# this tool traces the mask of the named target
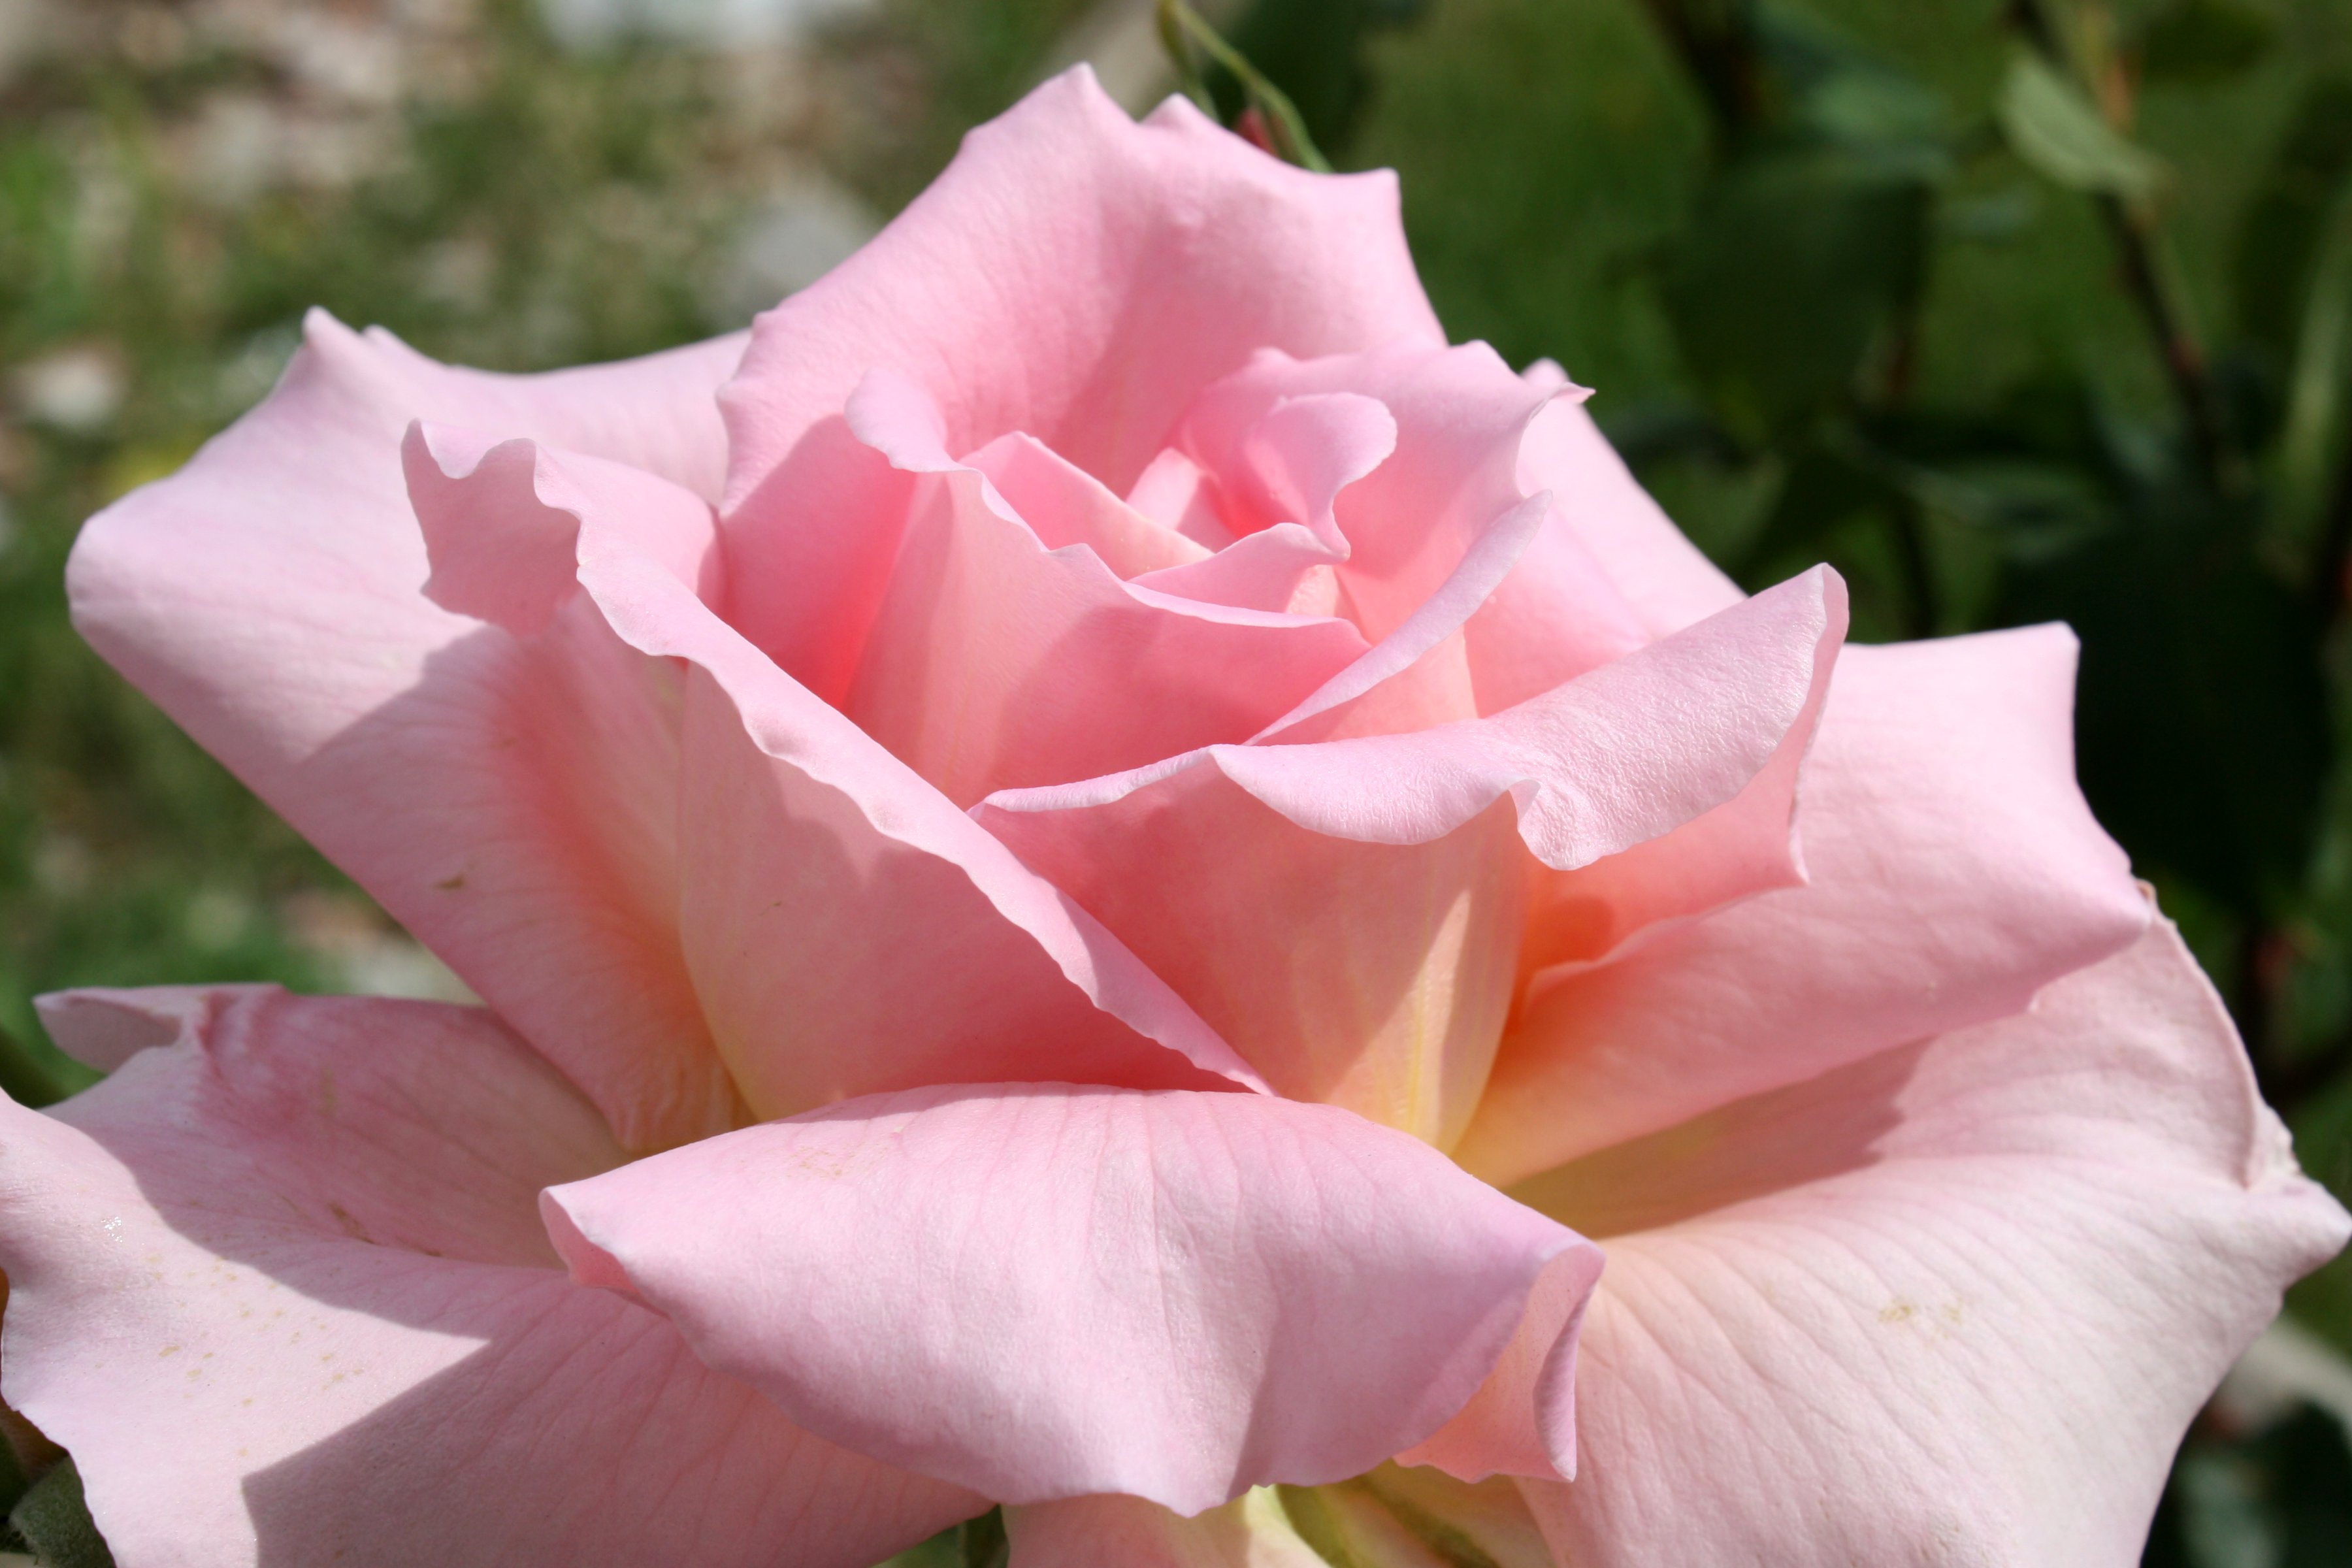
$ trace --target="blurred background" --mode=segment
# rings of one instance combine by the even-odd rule
[[[2079,731],[2084,784],[2226,994],[2308,1170],[2352,1199],[2352,654],[2345,611],[2352,523],[2352,0],[1230,0],[1201,7],[1283,89],[1334,164],[1398,168],[1414,253],[1452,336],[1563,363],[1644,481],[1703,548],[1751,587],[1828,558],[1853,584],[1855,637],[1877,641],[2063,617],[2085,637]],[[29,997],[68,985],[271,978],[299,988],[462,995],[453,978],[78,642],[67,624],[60,569],[82,518],[183,459],[268,389],[314,302],[444,358],[517,371],[637,353],[732,327],[845,256],[944,165],[963,130],[1078,58],[1139,110],[1175,85],[1145,0],[0,0],[0,1088],[41,1104],[87,1081],[40,1037]],[[2352,1261],[2310,1280],[2183,1447],[2147,1561],[2201,1568],[2342,1568],[2352,1557]]]

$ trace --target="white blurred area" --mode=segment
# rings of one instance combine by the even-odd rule
[[[709,48],[788,46],[799,42],[814,26],[872,6],[873,0],[539,0],[539,8],[551,32],[569,46],[593,47],[634,36]]]

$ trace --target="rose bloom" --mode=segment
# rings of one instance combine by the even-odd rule
[[[483,996],[483,1008],[223,987],[66,994],[44,1004],[60,1043],[113,1076],[56,1110],[0,1121],[5,1400],[75,1457],[121,1564],[866,1564],[1001,1502],[1015,1565],[2131,1564],[2185,1424],[2291,1281],[2343,1244],[2347,1216],[2297,1171],[2217,998],[2084,806],[2071,773],[2072,637],[2050,626],[1897,647],[1846,647],[1843,585],[1824,567],[1749,598],[1705,562],[1633,482],[1559,372],[1447,343],[1411,268],[1390,174],[1317,176],[1269,160],[1177,101],[1135,125],[1077,69],[972,135],[942,179],[856,258],[740,335],[633,363],[518,378],[450,368],[320,316],[276,393],[186,467],[93,520],[69,568],[78,623],[98,648],[357,879]]]

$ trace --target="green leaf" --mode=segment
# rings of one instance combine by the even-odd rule
[[[37,1109],[63,1100],[97,1081],[100,1075],[73,1060],[43,1041],[39,1046],[19,1038],[4,1027],[0,1027],[0,1089],[22,1105]]]
[[[2009,625],[2063,619],[2082,637],[2076,728],[2080,780],[2097,816],[2141,865],[2175,871],[2248,921],[2266,920],[2284,893],[2300,884],[2308,864],[2329,754],[2329,714],[2319,656],[2324,627],[2315,608],[2256,562],[2249,531],[2177,483],[2134,494],[2131,510],[2079,548],[2046,561],[2012,563],[2001,619]]]
[[[2303,325],[2306,299],[2331,217],[2352,175],[2352,79],[2338,75],[2319,78],[2305,89],[2276,153],[2257,187],[2238,240],[2234,271],[2236,310],[2240,330],[2269,357],[2273,369],[2283,374]]]
[[[1997,116],[2011,145],[2023,162],[2051,180],[2067,188],[2139,201],[2154,196],[2170,180],[2170,171],[2161,159],[2130,141],[2108,122],[2074,85],[2037,55],[2021,50],[2014,56],[1997,103]]]
[[[29,1489],[32,1479],[18,1458],[14,1446],[0,1435],[0,1510],[13,1509]],[[0,1306],[5,1306],[5,1301],[0,1300]]]
[[[2140,37],[2140,68],[2148,80],[2211,84],[2242,72],[2267,54],[2275,39],[2277,26],[2271,16],[2238,0],[2177,0],[2150,18]]]
[[[82,1483],[72,1459],[66,1458],[53,1467],[38,1479],[9,1512],[8,1522],[30,1546],[42,1568],[113,1568],[112,1555],[90,1518],[85,1501]]]
[[[961,1526],[951,1528],[877,1564],[875,1568],[963,1568],[964,1561],[961,1544]]]
[[[1885,328],[1916,302],[1924,279],[1933,187],[1910,169],[1834,145],[1754,149],[1727,166],[1702,196],[1691,225],[1666,254],[1662,293],[1677,342],[1718,420],[1750,444],[1768,439],[1852,398]]]
[[[1011,1552],[1001,1506],[964,1522],[958,1533],[961,1564],[966,1568],[1007,1568]]]
[[[2327,502],[2344,433],[2348,373],[2352,373],[2352,203],[2347,203],[2313,271],[2287,384],[2286,404],[2277,450],[2277,526],[2285,539],[2302,546]]]

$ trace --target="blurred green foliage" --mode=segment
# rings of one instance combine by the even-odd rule
[[[1751,586],[1827,558],[1853,584],[1856,637],[1885,640],[2063,617],[2084,637],[2078,740],[2084,786],[2223,989],[2308,1170],[2352,1198],[2352,643],[2345,629],[2352,465],[2352,5],[2321,0],[1260,0],[1216,12],[1341,166],[1396,166],[1416,257],[1452,333],[1565,364],[1648,486],[1706,551]],[[0,366],[12,379],[64,356],[121,389],[99,417],[16,416],[0,429],[0,1089],[46,1101],[88,1079],[39,1036],[29,996],[63,984],[269,977],[312,989],[348,984],[352,933],[394,934],[362,896],[85,650],[65,623],[60,571],[79,520],[132,485],[167,471],[267,388],[313,302],[467,363],[522,369],[642,352],[722,327],[725,258],[784,159],[813,166],[887,214],[922,188],[969,125],[1000,110],[1058,58],[1086,0],[886,0],[821,37],[802,77],[745,82],[743,63],[635,42],[581,54],[557,49],[523,0],[488,0],[463,45],[396,107],[392,153],[350,181],[274,185],[229,199],[191,182],[175,137],[204,103],[283,91],[278,68],[230,49],[144,47],[136,30],[0,86]],[[2252,1437],[2200,1428],[2168,1495],[2150,1563],[2294,1565],[2348,1561],[2342,1434],[2315,1416]],[[2304,1321],[2352,1349],[2352,1264],[2338,1262],[2294,1293]]]

